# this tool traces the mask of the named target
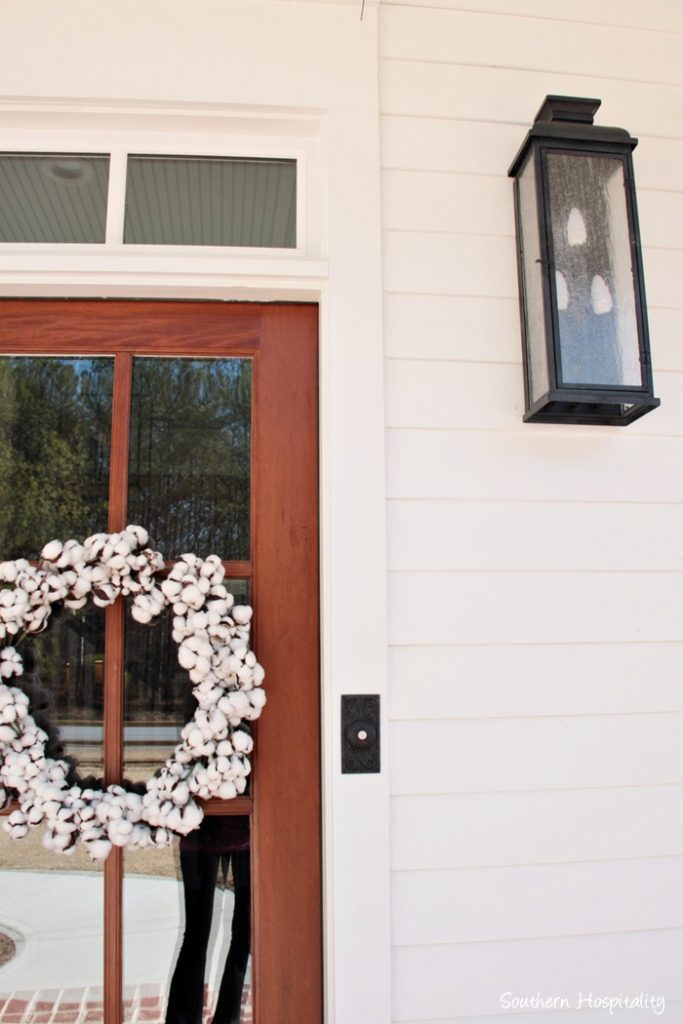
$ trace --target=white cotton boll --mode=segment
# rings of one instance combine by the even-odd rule
[[[208,624],[209,617],[206,611],[195,611],[188,616],[187,623],[188,627],[194,632],[204,631]]]
[[[166,827],[173,831],[179,831],[182,824],[182,818],[180,809],[174,806],[166,817]]]
[[[236,730],[232,736],[232,743],[235,750],[240,753],[250,753],[253,748],[253,739],[249,734],[240,730]]]
[[[189,787],[186,782],[180,782],[175,788],[173,792],[173,799],[175,804],[179,806],[183,806],[188,802],[190,794]]]
[[[235,783],[229,780],[227,780],[221,784],[217,792],[217,796],[221,799],[233,799],[237,794],[237,789]]]
[[[257,663],[254,667],[253,674],[253,681],[255,686],[260,686],[265,678],[265,671],[261,665]]]
[[[194,583],[191,583],[183,587],[182,594],[182,602],[189,608],[196,610],[202,606],[204,599],[204,595],[198,586]]]
[[[73,610],[77,610],[82,608],[86,605],[87,601],[86,597],[82,597],[80,598],[68,598],[64,600],[65,607],[69,608]]]
[[[144,816],[149,825],[155,827],[161,823],[161,816],[158,804],[152,804],[147,809]]]
[[[237,676],[241,684],[244,685],[250,683],[252,678],[252,669],[248,665],[244,665],[237,671]]]
[[[149,542],[149,535],[147,530],[142,526],[135,524],[127,525],[123,535],[126,540],[128,540],[132,548],[136,544],[140,547],[145,547]],[[132,536],[132,540],[127,536],[128,535]]]
[[[41,558],[47,561],[55,561],[61,555],[63,546],[61,541],[55,539],[47,543],[42,550],[41,554]]]
[[[178,649],[178,661],[181,667],[187,670],[194,668],[197,660],[195,652],[191,650],[187,643],[182,643]]]
[[[178,830],[185,834],[194,830],[199,826],[204,816],[203,812],[193,800],[185,808],[182,813],[181,820],[181,828]]]
[[[249,700],[252,706],[260,710],[263,708],[266,702],[266,693],[261,689],[254,689],[249,695]]]
[[[106,607],[115,601],[115,591],[112,585],[108,583],[97,584],[93,589],[93,600],[96,606],[101,607]]]
[[[96,804],[95,809],[95,814],[97,818],[101,823],[106,824],[109,819],[109,805],[103,801]]]
[[[117,846],[125,846],[128,842],[133,830],[133,824],[129,821],[125,819],[120,819],[110,823],[107,832],[109,838],[112,843]]]
[[[75,598],[80,598],[86,596],[91,591],[92,587],[90,580],[83,576],[79,576],[79,577],[72,586],[72,592]]]
[[[16,735],[15,731],[11,725],[0,724],[0,742],[6,743],[11,741]]]
[[[232,610],[232,617],[235,622],[240,625],[245,625],[250,622],[253,614],[253,609],[249,606],[242,606],[236,605]]]
[[[9,561],[7,562],[0,563],[0,582],[14,583],[16,581],[18,570],[16,562]]]
[[[240,657],[236,654],[232,654],[227,660],[227,666],[229,670],[232,674],[236,674],[242,666],[242,661]]]
[[[120,572],[126,568],[126,560],[123,554],[113,554],[111,558],[108,561],[109,568],[117,572]]]
[[[100,861],[105,860],[111,850],[112,845],[107,839],[101,838],[88,843],[87,846],[87,851],[92,860]]]
[[[62,819],[58,819],[54,826],[58,835],[70,835],[77,827],[73,821]]]
[[[187,743],[190,748],[197,748],[203,744],[203,736],[201,730],[195,727],[196,728],[191,729],[187,737]]]
[[[144,849],[150,846],[151,842],[151,836],[149,828],[140,824],[136,824],[134,827],[133,832],[130,838],[130,845],[140,849]]]
[[[85,550],[83,546],[77,542],[71,541],[64,546],[66,550],[68,546],[68,564],[74,566],[83,561],[85,556]]]
[[[200,679],[196,681],[200,682],[202,677],[206,676],[211,671],[211,664],[209,659],[205,654],[200,654],[197,658],[194,666],[195,670],[201,674]]]
[[[155,833],[153,840],[156,846],[163,848],[169,846],[171,842],[171,836],[165,828],[158,828]]]
[[[150,623],[152,619],[152,615],[149,610],[144,609],[134,603],[131,609],[131,616],[138,622],[142,624],[146,624]]]
[[[213,735],[217,737],[227,729],[227,719],[219,708],[215,708],[211,713],[209,717],[209,722]]]

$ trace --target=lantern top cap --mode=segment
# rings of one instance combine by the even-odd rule
[[[601,99],[547,95],[535,117],[535,123],[541,122],[545,123],[552,122],[569,122],[587,124],[593,124],[594,116],[601,105]]]
[[[589,146],[598,150],[605,146],[631,150],[637,145],[637,141],[624,129],[593,124],[594,115],[601,105],[601,99],[551,95],[547,94],[530,129],[508,171],[508,176],[515,177],[525,163],[526,157],[532,145],[537,144],[566,147],[574,143],[585,149]]]

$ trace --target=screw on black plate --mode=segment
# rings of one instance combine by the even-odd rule
[[[378,773],[380,769],[379,718],[380,702],[379,695],[343,695],[342,700],[342,773]]]

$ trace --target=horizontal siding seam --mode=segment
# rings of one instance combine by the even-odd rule
[[[478,61],[465,61],[459,60],[453,61],[432,58],[396,56],[380,54],[380,62],[390,62],[408,64],[423,64],[428,66],[451,67],[458,67],[488,71],[492,70],[527,74],[551,75],[571,78],[592,79],[603,81],[665,88],[670,89],[680,89],[683,84],[683,80],[672,81],[632,78],[602,73],[596,70],[590,71],[571,71],[554,67],[533,67],[504,64],[483,64]]]
[[[470,117],[422,112],[415,113],[403,110],[394,110],[381,108],[379,113],[381,121],[385,118],[394,118],[411,119],[419,121],[428,121],[458,123],[499,127],[516,127],[527,131],[532,123],[527,120],[505,120],[489,118],[483,116],[475,117]],[[652,134],[638,130],[638,137],[641,142],[646,139],[657,141],[672,142],[679,143],[683,142],[683,135],[665,135],[654,133]],[[379,97],[382,101],[382,90]]]
[[[387,364],[396,363],[417,363],[421,364],[428,363],[452,365],[479,366],[487,367],[492,366],[522,367],[522,360],[506,359],[494,359],[468,358],[460,356],[433,356],[416,354],[400,355],[386,353],[384,358]],[[669,367],[654,365],[653,370],[654,374],[679,375],[683,376],[683,368],[677,367]],[[391,330],[385,330],[385,335],[391,335]]]
[[[387,354],[385,358],[386,363],[417,363],[452,364],[470,365],[493,366],[508,366],[521,368],[522,364],[522,360],[480,359],[457,357],[424,356],[416,355],[403,356]],[[683,370],[679,371],[660,371],[658,372],[679,372],[683,373]]]
[[[508,437],[516,435],[524,436],[526,431],[522,429],[523,425],[520,416],[520,425],[514,428],[505,429],[493,427],[481,427],[463,426],[459,427],[429,426],[423,426],[408,424],[386,424],[385,429],[392,432],[431,433],[442,433],[447,435],[458,434],[502,434]],[[653,433],[641,433],[634,431],[628,437],[642,440],[683,439],[683,434]],[[601,436],[592,432],[594,428],[586,427],[580,436],[587,438]],[[603,428],[605,432],[601,437],[608,436],[606,431],[610,430],[613,437],[619,436],[617,432],[623,428],[615,427],[613,428]],[[538,436],[554,437],[558,435],[547,433],[542,435],[539,430]],[[628,443],[625,437],[623,443]]]
[[[631,646],[672,645],[677,646],[681,645],[683,641],[675,639],[665,640],[661,639],[651,640],[611,640],[602,641],[586,640],[566,641],[568,640],[535,642],[527,641],[493,641],[476,643],[466,642],[449,644],[428,642],[422,643],[409,642],[401,643],[393,641],[388,644],[388,650],[399,650],[403,649],[414,650],[429,649],[490,648],[529,647],[578,647],[593,646],[600,647],[605,646],[610,647],[626,645]]]
[[[479,568],[454,568],[432,569],[418,568],[387,569],[387,574],[394,576],[412,576],[416,575],[431,576],[454,576],[452,577],[481,575],[494,576],[508,576],[512,575],[527,576],[541,576],[545,575],[562,576],[608,576],[612,575],[643,576],[677,575],[683,577],[683,568],[662,569],[640,568],[596,568],[580,569],[558,568],[512,568],[504,569],[483,567]]]
[[[493,232],[481,230],[475,231],[458,231],[450,229],[399,227],[383,226],[383,231],[387,234],[417,234],[427,236],[435,236],[474,237],[481,237],[499,239],[514,239],[514,234],[502,232]],[[510,193],[510,200],[512,205],[512,190]],[[682,248],[673,250],[676,251],[683,251]],[[383,220],[388,219],[384,216]],[[648,248],[656,248],[651,246]]]
[[[393,867],[389,870],[391,875],[414,874],[418,875],[466,872],[475,870],[488,871],[513,871],[518,868],[524,870],[547,867],[564,867],[618,864],[640,861],[681,860],[683,856],[683,848],[681,852],[666,854],[655,854],[600,858],[578,858],[574,860],[560,860],[487,864],[475,863],[468,865],[459,865],[455,867],[419,867],[405,868]]]
[[[612,793],[624,793],[630,790],[670,790],[683,786],[683,778],[670,782],[630,782],[624,785],[569,785],[529,786],[528,790],[521,790],[517,787],[512,790],[464,790],[430,791],[423,793],[406,793],[390,788],[389,795],[390,800],[399,799],[403,800],[409,797],[432,800],[436,797],[503,797],[526,797],[532,794],[549,796],[553,794],[568,793],[603,793],[608,791]]]
[[[473,299],[489,302],[502,302],[518,304],[518,294],[494,294],[459,292],[451,292],[414,291],[405,288],[397,289],[385,285],[383,289],[383,296],[413,297],[418,298]],[[679,313],[683,313],[683,302],[678,305],[664,305],[660,303],[648,302],[648,310],[655,310]]]
[[[555,940],[562,941],[568,939],[600,938],[627,935],[643,935],[675,933],[683,932],[683,923],[679,926],[672,926],[660,928],[647,928],[604,931],[548,934],[523,935],[512,938],[488,939],[480,939],[476,938],[446,942],[434,942],[402,944],[392,941],[392,949],[418,949],[431,948],[458,947],[474,945],[478,946],[500,944],[508,945],[523,942],[547,942]]]
[[[389,714],[389,725],[396,724],[410,726],[420,723],[443,724],[469,722],[490,723],[509,722],[514,724],[530,721],[558,720],[563,721],[571,720],[637,718],[665,717],[670,718],[676,716],[683,717],[683,708],[672,708],[667,710],[611,711],[597,712],[569,712],[548,714],[494,715],[472,715],[468,716],[458,715],[445,715],[434,718],[417,716],[408,718],[396,718]]]
[[[683,786],[683,779],[678,781],[649,783],[635,783],[623,785],[615,785],[540,787],[536,787],[525,789],[500,789],[462,790],[423,792],[399,792],[394,790],[390,790],[390,801],[412,799],[444,799],[465,797],[476,798],[494,796],[498,797],[527,796],[533,794],[572,793],[623,792],[632,790],[679,789]]]
[[[485,497],[481,498],[473,497],[414,497],[410,496],[398,497],[389,495],[386,499],[387,503],[448,503],[455,505],[462,503],[490,504],[510,503],[526,505],[585,505],[589,506],[602,505],[608,506],[615,505],[632,505],[648,507],[668,506],[677,507],[683,507],[683,502],[671,501],[604,499],[583,499],[521,498],[511,497],[497,498]]]
[[[412,3],[408,0],[380,0],[380,9],[393,7],[400,8],[406,8],[419,12],[426,10],[432,10],[466,14],[480,15],[490,17],[513,17],[520,20],[541,21],[559,24],[581,25],[591,27],[611,29],[617,29],[639,33],[647,32],[667,37],[677,35],[683,35],[681,31],[635,26],[616,22],[590,21],[580,18],[558,17],[511,11],[507,9],[484,9],[446,5],[437,3],[421,4]]]

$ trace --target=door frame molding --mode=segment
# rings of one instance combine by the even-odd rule
[[[122,253],[92,265],[85,256],[69,253],[0,258],[0,295],[11,297],[73,297],[314,302],[319,306],[320,432],[321,698],[325,1024],[387,1024],[391,1019],[389,805],[387,738],[386,498],[378,111],[371,101],[361,108],[350,97],[348,103],[322,112],[302,111],[300,120],[309,135],[314,125],[328,199],[319,220],[326,225],[315,260],[205,259],[196,254],[179,257]],[[35,150],[43,149],[37,119],[49,113],[50,133],[63,130],[67,149],[69,135],[89,122],[105,130],[107,115],[133,131],[150,118],[149,104],[100,104],[85,101],[27,104],[23,121],[20,103],[0,103],[0,127],[20,128]],[[340,698],[343,693],[377,693],[382,697],[382,771],[376,775],[341,775]],[[155,106],[169,130],[205,133],[209,113],[216,131],[235,131],[235,119],[250,117],[251,110]],[[376,11],[372,5],[365,12],[362,62],[376,62]],[[296,120],[296,115],[259,108],[258,117],[273,123]],[[365,188],[349,191],[348,181],[362,180]]]

